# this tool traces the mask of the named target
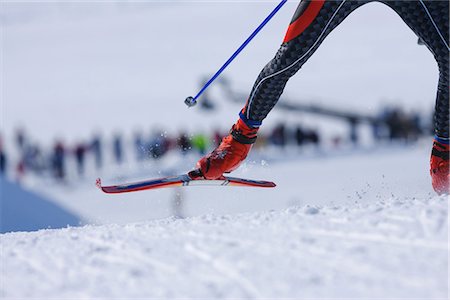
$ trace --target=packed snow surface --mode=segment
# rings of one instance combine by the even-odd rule
[[[76,298],[136,298],[178,297],[297,298],[301,297],[322,298],[413,298],[418,299],[445,298],[447,294],[448,249],[447,238],[447,202],[445,198],[434,197],[430,199],[385,199],[375,203],[349,206],[296,206],[285,210],[226,215],[206,215],[184,219],[168,219],[123,225],[107,225],[42,231],[31,233],[13,233],[1,235],[3,275],[1,293],[3,297]]]

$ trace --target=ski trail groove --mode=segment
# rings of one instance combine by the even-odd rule
[[[211,265],[217,271],[230,279],[240,286],[244,293],[250,298],[254,298],[259,299],[263,297],[260,295],[258,290],[252,283],[252,282],[238,272],[234,270],[234,268],[227,263],[211,256],[207,253],[200,250],[192,245],[193,244],[187,243],[184,248],[187,252],[196,257],[200,260],[206,263]]]
[[[362,234],[353,232],[345,232],[328,230],[316,229],[311,229],[302,232],[313,236],[322,236],[334,238],[353,240],[360,241],[365,241],[377,243],[382,243],[389,244],[397,246],[412,247],[425,248],[445,251],[449,251],[448,244],[432,241],[420,239],[405,239],[394,237],[388,237],[383,235],[375,234],[368,234],[366,233]]]

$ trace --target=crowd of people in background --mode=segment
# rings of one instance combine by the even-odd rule
[[[180,132],[177,136],[172,136],[161,131],[155,131],[148,136],[137,131],[132,137],[124,137],[118,133],[107,139],[99,135],[95,135],[88,140],[70,146],[57,139],[50,148],[43,149],[31,141],[23,130],[18,130],[15,135],[14,145],[8,149],[15,149],[14,163],[6,152],[4,142],[0,137],[0,175],[10,170],[19,181],[26,173],[43,174],[49,175],[59,181],[64,181],[68,174],[76,174],[81,177],[85,174],[88,161],[92,167],[98,170],[102,168],[105,162],[105,153],[109,156],[108,164],[120,165],[133,160],[138,163],[147,160],[157,160],[172,151],[177,151],[183,155],[195,151],[199,157],[210,151],[219,144],[226,132],[215,131],[209,134]],[[430,134],[430,130],[425,126],[418,114],[407,114],[398,108],[386,109],[369,126],[373,127],[373,141],[403,141],[410,142],[425,134]],[[323,138],[318,130],[297,125],[293,126],[286,123],[279,123],[271,128],[267,128],[259,134],[255,148],[270,146],[281,148],[290,145],[301,147],[308,145],[314,147],[320,147]],[[349,126],[348,136],[337,137],[330,143],[337,146],[342,143],[355,145],[359,143],[357,131],[358,122],[354,120],[348,120]]]
[[[432,130],[431,122],[427,122],[427,120],[431,120],[432,116],[428,119],[424,120],[419,113],[415,112],[409,114],[397,107],[385,107],[373,122],[373,134],[375,139],[380,140],[384,139],[397,140],[399,139],[407,141],[414,141],[423,134],[431,134],[433,129]]]
[[[155,132],[149,136],[145,136],[141,133],[135,133],[130,142],[130,138],[125,138],[117,132],[112,138],[105,138],[100,135],[96,135],[85,141],[69,145],[60,140],[56,140],[50,147],[41,147],[21,128],[16,133],[13,141],[9,148],[10,152],[8,156],[3,141],[0,135],[0,175],[9,172],[19,181],[26,173],[33,173],[39,175],[49,175],[57,180],[64,181],[68,174],[76,174],[81,177],[85,174],[88,162],[96,170],[102,169],[105,163],[119,165],[132,159],[137,162],[141,162],[151,159],[159,159],[170,151],[179,151],[183,154],[194,151],[202,155],[221,139],[221,133],[215,132],[213,138],[203,134],[194,134],[180,133],[176,138],[162,132]],[[109,157],[106,163],[105,156]]]

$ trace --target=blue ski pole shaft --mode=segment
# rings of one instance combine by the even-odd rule
[[[185,104],[190,107],[195,105],[199,96],[205,91],[208,87],[226,68],[238,55],[250,42],[259,32],[270,20],[281,8],[288,0],[282,0],[274,9],[264,20],[253,32],[244,42],[232,55],[222,66],[209,80],[200,90],[195,97],[190,96],[185,99]]]

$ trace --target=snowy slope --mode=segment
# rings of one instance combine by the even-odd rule
[[[286,210],[232,215],[207,215],[185,219],[169,219],[124,225],[109,225],[41,231],[32,233],[14,233],[1,235],[2,254],[1,261],[3,277],[1,291],[3,297],[59,299],[88,298],[173,298],[178,297],[212,298],[336,298],[379,299],[386,298],[442,299],[447,297],[448,248],[447,237],[448,232],[447,203],[445,198],[434,197],[430,199],[400,199],[390,198],[371,203],[348,206],[296,206]]]

